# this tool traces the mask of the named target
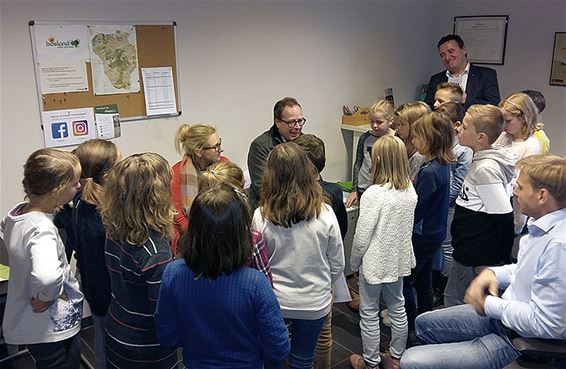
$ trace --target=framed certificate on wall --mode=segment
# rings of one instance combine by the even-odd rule
[[[496,64],[500,65],[504,64],[508,16],[506,15],[493,15],[491,16],[462,16],[454,18],[454,33],[460,36],[464,40],[467,50],[468,60],[473,63],[486,64]]]
[[[566,32],[555,32],[554,44],[552,62],[551,68],[550,85],[555,85],[566,86]]]

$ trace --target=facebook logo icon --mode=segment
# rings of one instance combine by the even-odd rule
[[[52,137],[55,139],[68,137],[69,133],[67,124],[66,122],[62,122],[60,123],[53,123],[51,126]]]

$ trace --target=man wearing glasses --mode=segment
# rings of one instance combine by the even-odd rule
[[[273,126],[252,141],[248,154],[247,162],[251,180],[250,197],[252,208],[254,209],[258,206],[260,195],[261,183],[266,161],[269,154],[275,146],[281,143],[293,140],[301,134],[302,128],[306,121],[303,115],[301,106],[295,98],[290,97],[286,97],[276,102],[274,109],[274,122]]]

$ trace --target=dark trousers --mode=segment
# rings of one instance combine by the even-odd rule
[[[433,300],[432,271],[435,252],[440,248],[440,242],[432,244],[426,243],[421,243],[423,240],[417,240],[413,236],[413,246],[415,251],[416,265],[411,271],[411,275],[404,277],[403,292],[405,300],[405,307],[407,315],[409,330],[414,330],[416,315],[432,310]]]
[[[72,337],[62,341],[55,342],[26,345],[30,353],[36,362],[36,369],[80,369],[80,336],[78,333]]]

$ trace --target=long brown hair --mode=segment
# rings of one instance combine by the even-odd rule
[[[413,137],[418,136],[424,139],[428,146],[428,155],[429,159],[436,159],[443,164],[450,164],[455,162],[456,160],[452,151],[453,137],[454,132],[450,119],[447,115],[437,112],[432,112],[424,115],[415,122],[413,126]]]
[[[99,207],[102,197],[102,187],[106,175],[112,170],[119,160],[121,155],[116,145],[110,141],[99,139],[91,139],[80,144],[73,152],[78,158],[81,164],[81,180],[82,188],[81,199]]]
[[[172,204],[170,187],[171,181],[171,170],[167,161],[157,153],[144,153],[130,156],[117,164],[107,177],[105,185],[105,194],[101,203],[100,212],[108,234],[114,240],[135,245],[143,244],[150,237],[150,231],[155,231],[161,234],[166,240],[171,240],[174,234],[173,223],[174,210]]]
[[[317,179],[318,172],[303,150],[296,143],[289,142],[278,145],[274,148],[268,157],[262,183],[260,204],[262,216],[275,224],[288,228],[294,223],[318,217],[322,209],[323,197],[322,189]]]

